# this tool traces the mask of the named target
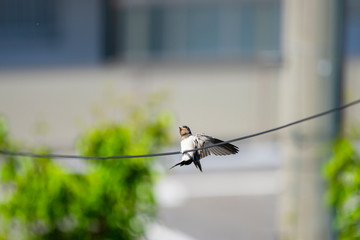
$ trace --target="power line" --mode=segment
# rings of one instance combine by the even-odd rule
[[[58,158],[79,159],[92,159],[96,160],[115,159],[136,158],[154,157],[159,156],[163,156],[181,154],[180,150],[175,152],[157,153],[153,154],[133,155],[113,156],[100,157],[92,156],[82,156],[74,155],[54,154],[39,154],[24,152],[12,151],[0,150],[0,154],[4,155],[19,156],[24,156],[38,158]]]
[[[181,154],[181,152],[179,151],[160,153],[149,154],[137,155],[110,156],[101,157],[91,156],[66,155],[60,154],[38,154],[26,152],[10,151],[4,150],[0,150],[0,154],[4,155],[15,156],[23,156],[39,158],[58,158],[81,159],[93,159],[97,160],[112,159],[140,158],[151,157],[164,156]],[[241,137],[215,144],[187,151],[186,152],[196,151],[213,147],[233,142],[240,141],[269,133],[276,131],[307,121],[338,111],[339,111],[352,106],[360,103],[360,99],[356,100],[341,106],[322,112],[316,114],[293,122],[277,127],[271,129],[256,133]]]
[[[190,151],[185,151],[188,152],[210,148],[216,146],[237,141],[239,141],[247,139],[266,134],[272,132],[301,123],[307,121],[326,115],[334,112],[342,110],[349,107],[360,103],[360,99],[354,101],[338,107],[310,116],[290,123],[274,128],[260,132],[241,137],[233,139],[219,143],[207,146],[200,148],[194,149]]]

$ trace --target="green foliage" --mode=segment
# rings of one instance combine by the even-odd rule
[[[156,204],[153,193],[154,182],[157,175],[153,168],[153,159],[126,159],[88,160],[86,169],[84,173],[75,173],[59,165],[52,159],[37,159],[10,156],[3,158],[1,169],[2,193],[0,208],[0,239],[136,239],[143,235],[145,226],[154,216],[156,208]],[[85,132],[78,140],[77,147],[81,155],[96,156],[126,155],[152,153],[159,151],[161,147],[169,142],[168,130],[170,119],[168,114],[159,113],[152,117],[148,117],[142,114],[135,114],[136,110],[127,120],[121,123],[107,124],[92,128]],[[0,148],[16,150],[16,146],[9,139],[7,128],[4,122],[0,120]],[[45,149],[38,149],[36,153],[50,153]]]
[[[338,239],[343,240],[360,239],[360,162],[360,157],[352,145],[349,140],[343,139],[342,140],[338,140],[334,146],[334,154],[325,166],[324,169],[324,174],[328,184],[328,189],[326,197],[328,201],[335,211],[335,219],[334,223],[335,227],[338,232]]]

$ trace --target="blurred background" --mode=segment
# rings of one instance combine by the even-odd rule
[[[178,125],[188,125],[194,133],[204,133],[226,140],[272,128],[297,120],[359,98],[360,80],[360,2],[355,0],[308,0],[304,1],[258,0],[192,1],[160,0],[147,1],[107,0],[0,0],[0,113],[8,123],[9,132],[14,139],[21,140],[28,150],[44,145],[57,154],[100,154],[105,152],[82,150],[74,147],[82,134],[97,125],[124,122],[136,110],[143,114],[142,121],[131,120],[134,129],[150,129],[166,126],[166,144],[146,149],[161,152],[179,150]],[[181,158],[177,155],[155,159],[153,165],[160,174],[153,186],[157,207],[155,221],[146,226],[144,239],[337,239],[342,225],[335,225],[338,213],[335,205],[327,204],[325,195],[329,185],[322,176],[323,166],[331,158],[333,141],[340,134],[355,140],[360,113],[360,107],[355,107],[270,134],[236,143],[240,150],[238,155],[223,157],[209,157],[203,160],[203,174],[192,166],[167,170]],[[82,172],[86,167],[81,160],[57,160],[57,164],[73,171]],[[158,115],[147,108],[154,108],[166,113],[166,125],[160,116],[160,124],[147,127],[145,119]],[[349,229],[354,239],[360,236],[360,231]],[[105,154],[133,154],[134,152],[109,152]],[[352,206],[359,207],[358,200]]]

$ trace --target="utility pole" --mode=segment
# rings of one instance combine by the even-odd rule
[[[341,71],[339,75],[339,55],[335,47],[340,39],[334,38],[339,33],[336,27],[338,0],[283,0],[283,68],[280,95],[281,123],[290,122],[337,106],[340,102],[335,100],[339,97],[339,82],[341,78]],[[284,151],[283,166],[282,170],[283,190],[280,197],[279,206],[279,240],[320,240],[332,239],[331,218],[330,210],[324,200],[324,185],[321,173],[322,166],[331,153],[331,144],[338,132],[339,118],[335,115],[331,115],[296,126],[283,132],[282,137],[282,144]]]

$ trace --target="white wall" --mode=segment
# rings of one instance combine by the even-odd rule
[[[4,114],[10,122],[12,131],[17,137],[36,143],[42,142],[50,144],[54,147],[71,146],[80,130],[92,123],[91,112],[112,109],[114,115],[121,115],[121,109],[114,111],[114,100],[126,96],[133,95],[133,100],[144,99],[146,94],[161,91],[169,94],[164,106],[174,113],[174,137],[178,134],[177,125],[189,125],[196,133],[205,133],[227,139],[277,126],[278,104],[278,68],[252,65],[246,66],[237,64],[229,65],[167,65],[149,66],[129,66],[119,65],[108,67],[66,69],[13,72],[0,72],[0,113]],[[42,123],[47,126],[48,132],[43,136],[34,133],[34,128]]]

